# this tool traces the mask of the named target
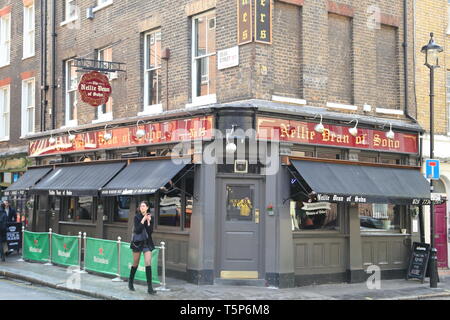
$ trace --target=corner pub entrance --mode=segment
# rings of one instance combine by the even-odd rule
[[[48,231],[49,227],[61,234],[74,235],[81,231],[92,237],[116,240],[119,235],[125,242],[130,240],[133,217],[139,200],[149,200],[155,221],[154,240],[167,242],[167,275],[182,278],[196,284],[230,283],[271,285],[282,288],[322,283],[365,281],[368,276],[365,271],[369,265],[380,265],[383,278],[404,278],[412,242],[420,238],[417,213],[419,206],[430,202],[429,186],[420,171],[420,126],[393,119],[394,139],[388,139],[376,118],[361,117],[356,132],[348,124],[352,116],[331,112],[318,108],[290,108],[275,102],[250,100],[244,102],[189,109],[189,114],[183,112],[160,115],[150,123],[142,126],[146,133],[141,139],[136,136],[138,126],[131,121],[111,130],[112,140],[104,141],[104,130],[82,132],[71,141],[65,132],[53,132],[57,142],[52,146],[46,137],[37,135],[30,142],[29,155],[36,165],[29,169],[29,174],[35,173],[31,186],[23,186],[20,180],[8,190],[12,193],[26,191],[35,198],[32,222],[33,231]],[[323,116],[323,130],[318,130],[317,113]]]

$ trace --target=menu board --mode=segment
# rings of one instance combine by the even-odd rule
[[[431,251],[431,247],[429,244],[421,243],[417,243],[415,242],[412,249],[409,266],[407,274],[407,280],[411,278],[420,279],[423,283],[427,273],[427,269],[428,263],[430,256]]]

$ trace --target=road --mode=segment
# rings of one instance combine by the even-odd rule
[[[69,292],[54,289],[33,284],[26,282],[0,277],[0,300],[95,300],[95,299],[88,297]]]

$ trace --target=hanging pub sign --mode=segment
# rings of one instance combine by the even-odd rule
[[[419,153],[419,143],[418,134],[414,133],[409,134],[396,132],[394,140],[386,137],[386,132],[362,128],[358,128],[358,133],[355,138],[349,132],[349,127],[333,125],[326,125],[322,134],[315,131],[315,127],[318,123],[313,123],[290,120],[277,119],[273,118],[259,117],[257,123],[258,139],[265,140],[279,141],[311,145],[340,147],[345,148],[352,148],[379,151],[415,154]]]
[[[107,131],[111,136],[110,140],[105,139],[105,130],[75,134],[72,139],[67,135],[65,136],[55,137],[55,142],[51,143],[48,138],[32,141],[29,143],[29,157],[35,157],[54,154],[73,153],[106,149],[121,148],[150,145],[186,142],[200,140],[209,140],[213,138],[214,120],[213,116],[202,117],[151,123],[139,126],[139,128],[135,125],[130,127],[116,128]],[[145,130],[145,135],[141,137],[137,134],[137,130]]]
[[[255,41],[260,43],[271,44],[272,42],[272,0],[255,0]]]
[[[112,92],[112,89],[107,76],[103,74],[95,71],[85,74],[84,74],[78,86],[78,90],[80,94],[82,101],[92,106],[97,107],[107,103]]]
[[[237,0],[238,6],[237,5],[238,17],[238,45],[242,45],[253,41],[253,36],[252,15],[252,11],[251,0]]]

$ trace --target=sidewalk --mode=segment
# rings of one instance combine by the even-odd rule
[[[366,283],[354,284],[338,284],[311,286],[288,289],[282,289],[258,287],[243,287],[216,285],[212,286],[197,286],[181,280],[170,278],[166,278],[168,292],[160,292],[155,296],[149,296],[146,292],[146,285],[135,284],[136,292],[129,292],[126,282],[114,282],[109,278],[91,274],[81,274],[68,272],[66,268],[54,266],[47,266],[38,263],[18,262],[19,256],[9,256],[6,263],[0,263],[0,276],[21,280],[57,289],[70,291],[99,299],[116,300],[380,300],[395,300],[420,299],[434,297],[450,296],[450,271],[440,272],[440,282],[437,289],[430,289],[428,281],[423,284],[419,281],[411,280],[382,280],[381,290],[368,290]]]

